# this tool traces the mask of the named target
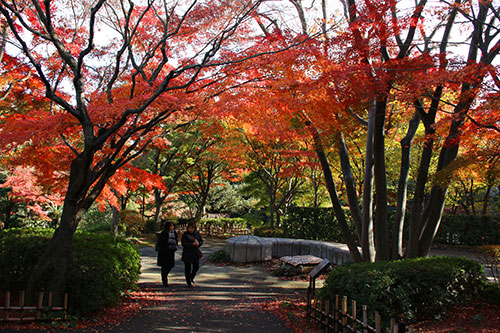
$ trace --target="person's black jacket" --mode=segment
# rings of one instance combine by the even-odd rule
[[[157,266],[167,266],[174,267],[174,256],[176,250],[169,248],[168,240],[169,236],[169,230],[163,230],[160,234],[157,241],[156,246],[156,250],[158,251],[157,262]],[[176,243],[176,248],[178,247],[178,238],[177,231],[174,230]]]
[[[202,247],[203,241],[201,235],[196,229],[191,235],[187,230],[182,236],[181,239],[181,243],[183,247],[182,257],[182,261],[186,262],[191,263],[195,262],[199,260],[196,251],[196,246],[193,245],[195,238],[199,243],[198,247]]]

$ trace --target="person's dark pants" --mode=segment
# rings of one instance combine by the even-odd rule
[[[161,273],[162,283],[164,286],[168,286],[168,275],[173,266],[162,266],[161,269]]]
[[[199,261],[197,261],[192,263],[186,262],[185,263],[185,276],[187,285],[190,286],[194,279],[199,268]]]

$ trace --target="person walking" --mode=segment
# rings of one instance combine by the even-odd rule
[[[203,242],[201,235],[196,229],[196,222],[189,222],[186,230],[183,234],[181,238],[181,243],[183,247],[182,260],[185,265],[185,275],[187,286],[191,287],[193,282],[195,283],[194,279],[199,268],[199,260],[202,256],[202,252],[199,248],[202,246]]]
[[[178,247],[178,236],[173,222],[166,222],[163,230],[160,234],[157,241],[156,248],[158,252],[157,261],[157,265],[161,267],[161,274],[162,282],[163,286],[168,287],[168,275],[170,271],[175,265],[175,252]]]

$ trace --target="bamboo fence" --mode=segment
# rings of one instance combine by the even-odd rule
[[[351,301],[350,313],[348,313],[348,298],[345,296],[341,297],[337,294],[334,302],[319,300],[317,297],[312,299],[308,296],[308,320],[326,332],[341,332],[345,333],[349,332],[370,333],[390,332],[391,333],[410,333],[415,332],[411,326],[407,328],[404,323],[398,323],[395,319],[390,319],[390,328],[383,328],[380,314],[375,311],[374,322],[369,323],[369,315],[367,306],[363,305],[361,308],[361,313],[357,312],[358,307],[355,300]]]
[[[3,296],[0,300],[0,321],[32,321],[44,319],[45,315],[50,316],[51,319],[56,319],[57,316],[60,319],[66,319],[68,307],[68,295],[65,293],[62,306],[52,306],[52,292],[49,292],[46,296],[43,291],[38,294],[38,300],[36,305],[32,304],[25,304],[25,291],[20,291],[16,298],[10,291],[5,291]],[[45,305],[44,302],[44,297],[47,296]]]

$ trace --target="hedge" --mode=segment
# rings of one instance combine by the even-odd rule
[[[474,215],[462,215],[446,214],[443,217],[438,231],[435,238],[434,243],[438,244],[476,246],[479,245],[496,244],[500,244],[500,216]]]
[[[441,225],[434,240],[434,244],[472,246],[492,244],[500,244],[500,216],[472,215],[461,215],[447,214],[442,217]],[[292,238],[300,238],[318,240],[344,242],[341,230],[335,216],[332,208],[290,207],[287,213],[282,220],[283,237]],[[395,211],[393,208],[389,213],[389,220],[392,221]],[[356,237],[357,233],[355,232],[354,225],[350,224],[352,234]],[[408,223],[405,223],[405,234],[408,234]],[[346,209],[346,215],[350,214]]]
[[[322,208],[300,207],[290,207],[287,212],[282,221],[282,226],[284,237],[291,238],[298,238],[328,241],[343,242],[342,232],[336,219],[333,208]],[[357,235],[353,225],[349,225],[354,235]]]
[[[215,218],[211,219],[201,219],[197,224],[199,229],[203,229],[211,227],[218,227],[224,230],[239,229],[247,229],[247,221],[242,218]]]
[[[123,293],[136,287],[140,272],[140,256],[134,246],[121,237],[115,238],[108,234],[77,231],[74,236],[73,243],[73,258],[68,280],[67,290],[69,297],[70,312],[76,314],[83,314],[93,312],[118,303]],[[53,234],[53,230],[43,229],[8,229],[0,233],[0,267],[2,267],[0,274],[0,289],[13,292],[25,289],[30,272],[43,252]],[[47,286],[49,277],[47,276],[38,288],[42,289]]]
[[[371,263],[359,263],[336,267],[329,275],[320,293],[320,298],[333,300],[336,294],[346,296],[357,301],[357,304],[366,305],[370,311],[378,311],[383,318],[399,318],[407,322],[413,322],[420,319],[431,318],[436,315],[443,313],[452,305],[472,299],[481,291],[485,284],[483,274],[483,268],[480,263],[464,258],[433,257]]]

